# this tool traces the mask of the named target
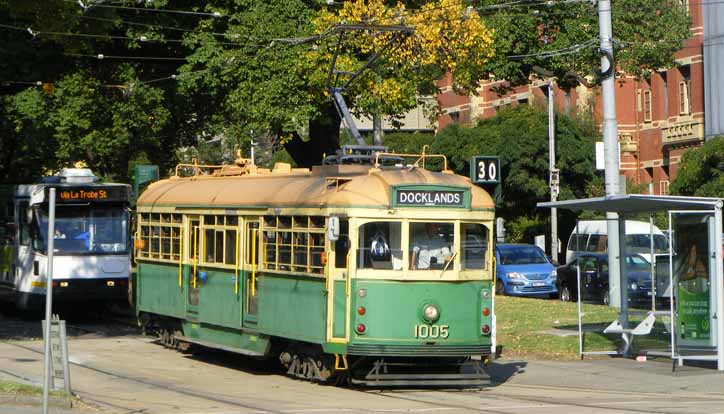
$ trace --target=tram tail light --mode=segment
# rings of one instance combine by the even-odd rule
[[[366,308],[364,306],[360,306],[359,308],[358,306],[357,313],[360,315],[365,315],[366,313]]]
[[[490,326],[486,324],[487,325],[483,325],[481,329],[482,334],[487,335],[490,333]]]
[[[134,241],[134,245],[136,249],[143,250],[145,247],[146,243],[144,239],[135,239]]]
[[[366,329],[365,325],[363,324],[358,324],[356,327],[356,332],[359,334],[361,334],[365,333]]]
[[[491,312],[490,313],[490,309],[486,307],[482,311],[483,316],[489,316]]]

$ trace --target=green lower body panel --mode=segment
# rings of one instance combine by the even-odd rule
[[[186,321],[182,323],[184,336],[189,339],[189,342],[198,343],[202,345],[224,349],[231,351],[254,356],[266,356],[270,347],[270,340],[268,337],[216,326],[193,323]]]

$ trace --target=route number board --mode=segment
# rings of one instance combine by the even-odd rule
[[[471,161],[470,166],[470,175],[471,181],[477,184],[496,184],[500,182],[500,162],[499,157],[493,156],[474,156]]]

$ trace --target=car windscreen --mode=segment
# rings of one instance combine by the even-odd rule
[[[523,245],[519,246],[498,246],[500,258],[500,264],[507,265],[513,265],[536,264],[547,263],[548,261],[542,251],[537,246],[526,246]]]

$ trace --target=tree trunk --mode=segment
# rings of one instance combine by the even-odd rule
[[[377,111],[373,116],[373,129],[374,145],[378,146],[383,145],[384,135],[382,124],[382,116]]]
[[[314,165],[320,165],[325,154],[328,155],[334,154],[339,147],[339,136],[341,119],[332,102],[327,102],[320,110],[320,115],[314,118],[309,121],[309,140],[305,141],[296,133],[292,133],[292,139],[286,142],[284,146],[287,151],[299,167],[309,168]]]

